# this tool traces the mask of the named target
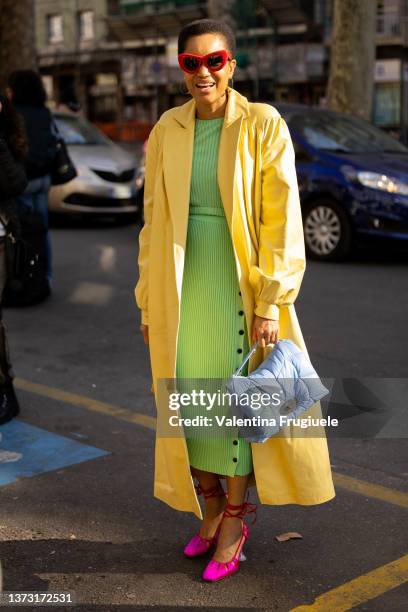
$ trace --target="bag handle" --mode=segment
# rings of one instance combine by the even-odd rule
[[[239,367],[234,373],[233,376],[239,376],[242,370],[251,357],[258,347],[258,342],[255,342],[250,349],[246,356],[245,356],[243,361]]]
[[[239,376],[241,371],[254,353],[258,347],[258,342],[255,342],[250,349],[246,356],[245,356],[243,361],[239,367],[234,373],[233,376]],[[275,345],[277,344],[275,343],[271,343]]]

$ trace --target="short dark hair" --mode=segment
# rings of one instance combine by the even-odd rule
[[[228,24],[224,22],[212,19],[200,19],[189,23],[183,27],[178,36],[178,52],[179,54],[184,52],[187,45],[187,42],[190,37],[197,36],[210,33],[222,35],[226,42],[227,48],[231,53],[234,56],[236,52],[236,45],[235,36],[232,30]]]
[[[39,74],[32,70],[16,70],[11,73],[8,80],[8,85],[12,92],[13,105],[41,107],[45,105],[46,99],[46,92]]]

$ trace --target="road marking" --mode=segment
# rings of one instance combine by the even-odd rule
[[[36,383],[26,380],[18,378],[13,380],[16,387],[23,390],[80,407],[95,412],[118,418],[124,421],[135,424],[155,430],[156,424],[156,419],[150,416],[141,414],[107,403],[103,402],[84,396],[64,391],[59,389]]]
[[[23,477],[32,477],[44,473],[67,467],[104,456],[110,454],[109,451],[85,444],[35,426],[18,419],[13,419],[2,426],[2,433],[0,457],[1,468],[0,473],[0,487],[14,482]]]
[[[408,494],[400,491],[354,478],[344,474],[333,472],[333,480],[335,485],[353,492],[384,501],[404,508],[408,508]]]
[[[102,306],[108,304],[112,297],[114,291],[111,285],[97,283],[81,282],[77,286],[69,298],[69,302],[76,304],[82,304]]]
[[[106,415],[117,418],[126,422],[142,426],[152,430],[156,430],[156,418],[142,414],[107,403],[84,396],[64,391],[59,389],[36,383],[27,380],[16,378],[14,381],[16,387],[23,390],[80,407],[90,411]],[[408,494],[403,492],[357,479],[340,473],[333,472],[333,476],[334,484],[344,489],[395,505],[406,508],[408,507]]]
[[[103,246],[99,247],[100,249],[100,256],[99,261],[101,269],[105,272],[110,272],[114,271],[116,266],[117,260],[117,253],[115,248],[109,245],[110,246]]]
[[[291,610],[290,612],[316,612],[320,611],[325,612],[329,610],[332,612],[344,612],[383,594],[403,584],[408,581],[408,554],[398,559],[360,576],[317,597],[311,605],[302,605]]]

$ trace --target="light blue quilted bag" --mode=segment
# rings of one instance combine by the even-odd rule
[[[306,354],[293,342],[285,339],[277,342],[272,350],[258,368],[245,377],[240,375],[245,365],[257,348],[257,342],[253,345],[240,366],[226,383],[226,391],[232,395],[230,403],[232,414],[239,419],[248,419],[239,430],[240,436],[251,442],[262,442],[275,435],[287,424],[287,419],[298,417],[316,402],[329,393],[328,389],[324,386]]]

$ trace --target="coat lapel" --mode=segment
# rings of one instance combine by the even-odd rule
[[[174,245],[177,265],[179,257],[183,257],[186,244],[190,197],[190,188],[193,152],[196,107],[195,100],[191,100],[174,110],[173,121],[170,126],[166,127],[163,146],[163,159],[164,179],[173,227]],[[249,115],[248,99],[232,88],[228,88],[228,100],[220,140],[217,173],[218,183],[227,221],[231,233],[234,202],[234,188],[240,131],[243,119]]]
[[[217,172],[218,184],[226,218],[232,240],[232,222],[234,210],[234,186],[236,178],[236,167],[239,160],[239,140],[244,114],[234,113],[231,117],[231,110],[226,116],[221,133],[220,139]]]
[[[185,250],[190,196],[190,187],[193,151],[195,120],[195,102],[192,100],[180,107],[180,117],[184,120],[182,124],[177,120],[172,122],[164,131],[163,154],[163,167],[165,187],[168,201],[173,228],[173,240],[175,249]]]

